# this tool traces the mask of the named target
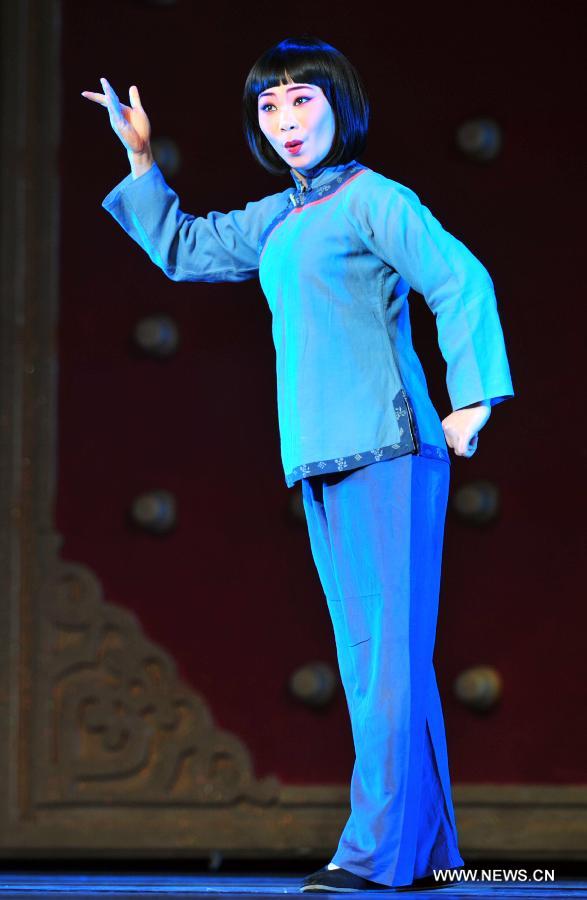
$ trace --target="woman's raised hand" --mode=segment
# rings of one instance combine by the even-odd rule
[[[105,107],[108,111],[112,128],[125,147],[129,155],[151,156],[150,141],[151,130],[149,120],[142,106],[138,90],[135,84],[129,88],[130,107],[121,102],[105,77],[100,79],[104,94],[87,91],[83,91],[82,96]]]

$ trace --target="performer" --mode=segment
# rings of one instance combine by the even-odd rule
[[[111,125],[127,150],[132,172],[106,196],[102,205],[173,281],[237,282],[258,277],[272,313],[272,331],[276,349],[278,414],[285,482],[290,488],[300,480],[311,548],[330,613],[356,754],[350,789],[351,811],[330,864],[303,879],[301,891],[353,891],[426,884],[435,870],[461,867],[451,791],[443,715],[433,664],[444,528],[451,462],[448,451],[469,459],[477,449],[479,432],[496,404],[514,395],[493,286],[488,272],[463,243],[447,232],[411,190],[358,161],[366,143],[370,106],[358,72],[341,52],[322,40],[306,35],[282,41],[265,52],[252,67],[244,88],[244,130],[252,155],[269,173],[289,176],[293,184],[236,210],[196,217],[183,212],[150,152],[150,125],[135,85],[129,89],[130,106],[123,105],[106,79],[101,79],[103,93],[84,91],[82,95],[108,109]],[[430,399],[424,371],[412,345],[408,297],[410,287],[421,293],[435,316],[452,411],[441,421]]]

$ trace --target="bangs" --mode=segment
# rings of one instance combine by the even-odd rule
[[[315,53],[308,53],[308,48],[295,42],[289,41],[287,48],[280,45],[270,50],[259,59],[251,71],[247,85],[249,91],[257,96],[262,92],[274,86],[288,82],[315,84],[321,88],[330,102],[330,80],[327,70]]]

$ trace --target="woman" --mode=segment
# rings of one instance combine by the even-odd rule
[[[184,213],[150,154],[150,126],[136,86],[130,87],[130,107],[121,104],[106,79],[101,79],[104,94],[83,91],[83,96],[107,108],[112,127],[127,149],[132,172],[108,194],[102,204],[173,281],[240,281],[258,276],[273,315],[281,450],[286,484],[301,483],[311,548],[331,616],[356,753],[351,782],[351,812],[331,863],[303,880],[301,891],[373,890],[426,883],[434,870],[460,867],[442,711],[433,665],[444,525],[450,476],[449,446],[457,456],[472,457],[492,406],[514,395],[492,282],[486,270],[462,243],[445,231],[412,191],[359,163],[368,135],[369,103],[357,72],[343,54],[319,39],[306,36],[282,41],[261,55],[247,77],[244,93],[244,130],[253,157],[271,174],[289,174],[294,185],[231,212],[195,217]],[[447,364],[447,385],[453,411],[441,421],[429,398],[424,372],[411,342],[408,297],[410,286],[423,294],[436,317],[439,345]]]

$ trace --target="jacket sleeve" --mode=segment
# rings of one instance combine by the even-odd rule
[[[504,339],[492,280],[484,266],[461,241],[449,234],[410,189],[377,173],[371,173],[375,177],[361,194],[356,220],[362,238],[369,248],[396,271],[414,289],[422,294],[435,316],[439,346],[447,366],[446,383],[453,410],[484,400],[489,400],[492,406],[514,395]]]
[[[196,217],[180,210],[178,196],[167,184],[159,167],[155,163],[149,171],[135,179],[130,174],[103,199],[102,205],[122,227],[147,253],[153,262],[173,281],[235,282],[254,278],[258,273],[258,259],[257,244],[262,225],[264,200],[247,203],[245,209],[224,213],[213,211],[206,216]]]

